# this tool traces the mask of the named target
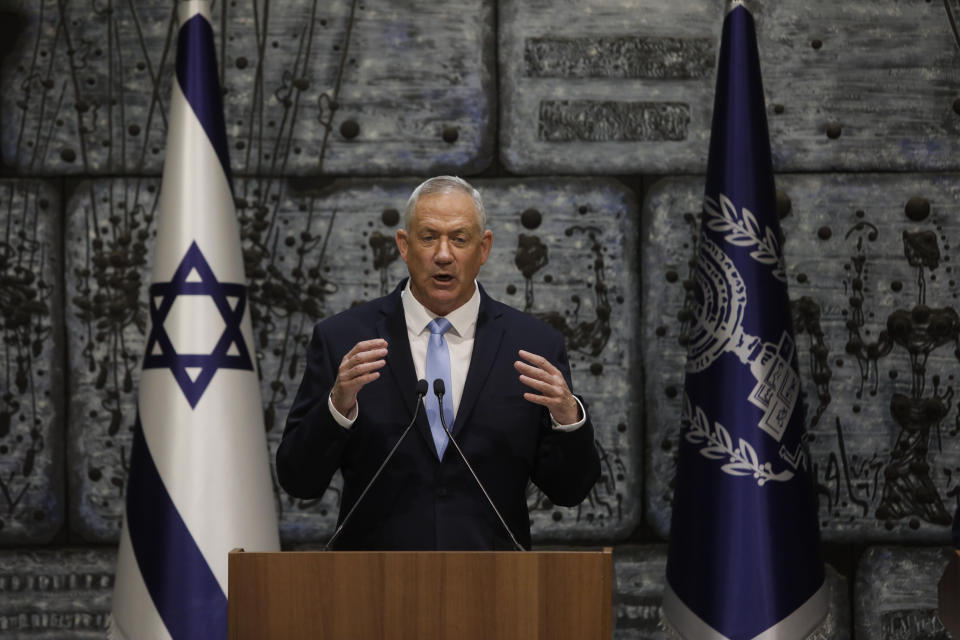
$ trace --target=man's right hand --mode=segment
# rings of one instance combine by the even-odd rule
[[[384,366],[387,353],[387,342],[381,338],[358,342],[343,358],[338,369],[338,375],[331,393],[331,399],[335,408],[345,417],[351,417],[357,402],[357,394],[363,386],[379,378],[380,374],[378,370]]]

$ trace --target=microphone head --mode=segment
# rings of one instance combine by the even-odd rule
[[[433,383],[433,387],[435,395],[442,396],[445,392],[445,387],[444,382],[441,378],[436,378]]]
[[[424,379],[419,379],[416,386],[416,391],[419,396],[424,396],[428,393],[429,387],[428,382]]]

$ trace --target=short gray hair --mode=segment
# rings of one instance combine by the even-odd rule
[[[469,195],[473,201],[481,234],[486,228],[486,214],[480,193],[466,181],[456,176],[443,175],[430,178],[416,187],[407,201],[404,212],[404,221],[405,229],[409,232],[415,208],[421,196],[454,192],[460,192]]]

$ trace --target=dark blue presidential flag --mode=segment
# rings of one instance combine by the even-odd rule
[[[818,631],[828,611],[815,499],[807,450],[796,351],[779,226],[754,20],[744,1],[729,1],[723,27],[695,282],[694,320],[689,337],[681,435],[663,609],[664,623],[680,636],[689,640],[803,639]]]

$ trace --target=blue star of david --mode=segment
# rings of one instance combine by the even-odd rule
[[[169,368],[192,408],[196,406],[217,370],[228,369],[253,370],[253,364],[241,331],[241,324],[246,304],[246,286],[242,284],[222,283],[218,281],[195,241],[187,251],[170,282],[154,283],[150,288],[150,313],[152,325],[146,346],[143,368]],[[227,326],[210,354],[177,354],[164,326],[164,322],[176,298],[182,295],[209,295]],[[194,380],[187,372],[187,368],[200,368]],[[236,304],[232,309],[227,297],[237,298]],[[187,280],[194,272],[199,278]],[[230,348],[235,348],[236,354],[229,355]],[[160,353],[154,353],[159,346]]]

